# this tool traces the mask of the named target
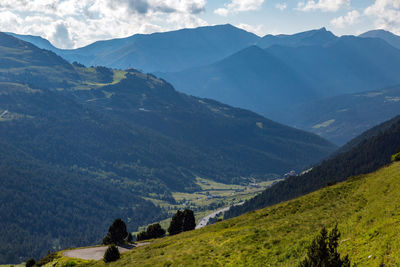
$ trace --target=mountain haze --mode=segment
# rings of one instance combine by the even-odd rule
[[[257,47],[247,48],[211,65],[190,69],[181,72],[158,74],[171,82],[178,90],[195,96],[212,98],[234,106],[245,108],[272,117],[279,122],[285,119],[275,115],[276,111],[283,110],[298,104],[331,96],[370,90],[400,83],[400,51],[380,39],[343,36],[323,45],[302,46],[296,47],[275,45],[263,50]]]
[[[15,35],[17,37],[33,43],[42,48],[49,49],[62,56],[71,62],[76,61],[88,66],[97,65],[123,69],[130,68],[134,68],[142,70],[146,72],[164,71],[177,71],[192,67],[209,64],[223,58],[248,46],[256,43],[259,38],[257,35],[245,31],[228,24],[224,25],[210,26],[191,29],[185,29],[168,32],[148,34],[137,34],[129,37],[96,42],[85,47],[72,50],[63,50],[52,47],[38,38],[35,39],[30,36]]]
[[[343,145],[363,132],[399,114],[400,114],[400,86],[395,86],[380,90],[376,90],[359,93],[341,95],[309,102],[291,107],[287,110],[276,116],[282,119],[283,123],[317,134],[339,145]]]
[[[382,30],[371,30],[360,35],[358,36],[365,38],[379,38],[385,41],[394,47],[400,49],[400,36],[394,34],[388,31]]]
[[[267,35],[263,37],[257,42],[257,46],[263,48],[267,48],[276,45],[288,46],[292,47],[307,46],[320,45],[324,45],[328,43],[337,39],[338,37],[331,32],[326,30],[326,28],[322,28],[320,29],[312,30],[299,33],[291,35],[282,34],[276,35]]]

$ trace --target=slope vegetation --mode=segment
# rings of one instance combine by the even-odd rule
[[[259,195],[248,201],[241,206],[235,207],[228,211],[225,215],[226,218],[233,217],[249,211],[261,208],[294,198],[316,190],[330,184],[343,181],[351,176],[369,173],[391,162],[391,155],[395,154],[400,145],[400,117],[391,120],[390,127],[385,123],[359,137],[353,143],[354,147],[347,147],[340,153],[316,166],[311,170],[306,173],[299,176],[291,177],[283,181],[276,184]]]
[[[396,163],[370,174],[354,177],[343,183],[328,187],[302,197],[264,209],[253,212],[197,230],[153,241],[150,246],[137,248],[127,254],[123,254],[121,259],[114,263],[107,264],[107,266],[263,266],[295,266],[305,255],[308,246],[313,238],[322,227],[333,227],[337,222],[339,230],[342,234],[338,251],[343,254],[349,254],[350,260],[360,266],[394,266],[400,263],[400,249],[399,226],[400,214],[396,200],[400,197],[400,163]],[[84,266],[106,266],[102,260],[98,262],[87,262]],[[58,262],[66,262],[75,260],[64,258]]]

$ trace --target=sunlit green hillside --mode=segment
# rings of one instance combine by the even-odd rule
[[[343,254],[349,254],[351,261],[361,266],[378,266],[383,263],[387,266],[393,266],[400,263],[400,197],[400,162],[368,175],[351,178],[346,182],[331,186],[300,198],[258,211],[252,212],[236,218],[221,222],[205,228],[154,241],[151,245],[138,248],[122,256],[117,262],[106,265],[113,266],[197,266],[208,265],[231,266],[295,266],[305,255],[307,246],[318,231],[324,226],[331,228],[336,222],[342,234],[339,250]],[[104,266],[103,261],[86,263],[95,266]]]

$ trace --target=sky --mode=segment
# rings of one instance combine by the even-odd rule
[[[269,34],[278,34],[282,33],[291,34],[303,31],[325,27],[337,35],[359,34],[372,29],[384,29],[400,35],[400,0],[0,0],[0,31],[41,36],[47,39],[59,48],[75,48],[84,46],[99,40],[109,39],[130,36],[137,33],[151,33],[203,26],[229,23],[262,36]]]

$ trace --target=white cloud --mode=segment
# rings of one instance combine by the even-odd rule
[[[311,11],[320,10],[326,12],[334,12],[344,7],[350,6],[350,0],[309,0],[306,2],[302,1],[298,3],[297,10],[304,11]]]
[[[240,12],[256,10],[260,9],[262,5],[264,2],[264,0],[230,0],[232,1],[226,4],[225,4],[223,8],[219,8],[215,10],[214,9],[214,13],[222,16],[226,16],[230,13],[236,13]]]
[[[172,30],[184,27],[196,27],[208,24],[197,15],[205,10],[206,0],[0,0],[0,30],[14,32],[22,34],[30,34],[39,35],[50,40],[57,46],[63,48],[79,47],[100,39],[105,39],[128,36],[137,33],[150,33],[156,31]]]
[[[332,25],[337,28],[343,28],[349,25],[352,25],[356,23],[360,17],[360,13],[356,10],[355,10],[348,12],[345,16],[341,16],[331,20],[331,25]]]
[[[400,34],[400,0],[375,0],[375,3],[365,9],[364,14],[374,19],[374,23],[376,28],[385,29],[393,32],[396,34]]]
[[[286,9],[287,8],[287,4],[285,3],[277,3],[275,6],[275,8],[281,10],[282,11]]]
[[[242,23],[238,25],[234,25],[237,27],[245,30],[249,32],[255,33],[256,35],[263,36],[265,32],[263,30],[263,25],[259,25],[255,26],[243,23]]]

